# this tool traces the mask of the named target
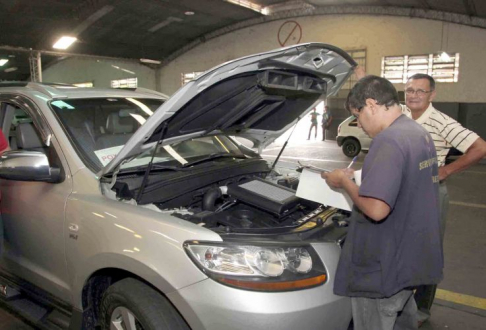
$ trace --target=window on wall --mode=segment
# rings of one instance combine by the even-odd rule
[[[346,50],[347,53],[357,62],[359,66],[363,67],[366,71],[366,49],[360,49],[356,50]],[[342,89],[351,89],[355,84],[357,80],[356,76],[353,74],[346,82],[343,86]]]
[[[196,78],[203,73],[204,73],[202,70],[201,72],[197,72],[183,73],[181,75],[181,85],[184,85],[190,81]]]
[[[89,88],[94,87],[94,86],[93,82],[86,82],[82,83],[77,83],[71,84],[77,87]]]
[[[138,86],[138,80],[136,77],[134,78],[121,79],[115,80],[111,80],[111,87],[114,88],[137,88]]]
[[[438,82],[457,82],[459,73],[459,53],[444,53],[440,54],[409,55],[399,56],[387,56],[382,58],[382,63],[381,76],[389,80],[393,83],[406,83],[409,77],[418,73],[422,73],[430,75]]]

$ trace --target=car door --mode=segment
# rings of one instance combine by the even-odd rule
[[[2,110],[2,127],[8,137],[11,149],[43,151],[48,154],[50,165],[59,166],[64,173],[64,179],[61,183],[28,182],[0,179],[1,198],[0,206],[4,228],[3,252],[0,261],[1,272],[15,280],[27,281],[63,300],[68,301],[70,294],[66,263],[63,234],[64,210],[67,198],[73,189],[68,167],[54,135],[50,140],[50,146],[40,145],[24,141],[24,137],[19,137],[20,131],[19,127],[27,127],[31,124],[38,137],[38,142],[42,140],[39,133],[39,123],[43,123],[44,136],[48,126],[40,115],[39,109],[27,99],[23,100],[18,96],[11,100],[0,94]]]

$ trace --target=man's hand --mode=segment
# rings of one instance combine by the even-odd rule
[[[442,167],[439,167],[438,175],[439,177],[439,181],[442,181],[446,179],[449,175],[448,171],[447,170],[444,166],[440,166]]]
[[[381,200],[369,197],[359,196],[359,187],[354,182],[350,180],[354,175],[354,170],[349,168],[344,169],[340,169],[329,172],[321,172],[321,177],[326,180],[327,184],[331,187],[344,189],[351,198],[353,202],[366,216],[375,221],[381,221],[387,217],[391,210],[391,209],[386,203]]]
[[[453,174],[463,171],[473,165],[478,163],[482,159],[486,156],[486,142],[481,138],[477,138],[475,142],[468,148],[466,152],[455,161],[445,166],[439,167],[439,180],[441,181],[447,178]]]
[[[343,188],[343,184],[346,179],[350,179],[352,178],[354,174],[354,170],[352,169],[338,169],[331,172],[321,172],[321,177],[326,180],[326,182],[330,187],[335,188]]]

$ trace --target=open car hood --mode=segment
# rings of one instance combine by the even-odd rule
[[[346,52],[334,46],[318,43],[307,43],[279,49],[234,60],[213,68],[182,87],[157,110],[133,135],[113,160],[104,167],[98,175],[100,177],[115,170],[123,161],[131,158],[151,148],[159,140],[165,144],[209,134],[224,134],[238,136],[251,140],[260,151],[286,131],[322,100],[337,93],[350,75],[357,64]]]

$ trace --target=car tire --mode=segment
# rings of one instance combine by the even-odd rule
[[[343,142],[342,149],[344,154],[349,157],[353,157],[358,155],[361,150],[361,147],[360,142],[354,139],[347,139]]]
[[[190,329],[178,312],[165,297],[155,290],[147,285],[133,278],[128,278],[115,283],[107,289],[103,296],[100,308],[100,321],[101,329],[106,330],[114,329],[139,330],[186,330]]]

